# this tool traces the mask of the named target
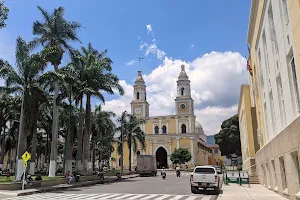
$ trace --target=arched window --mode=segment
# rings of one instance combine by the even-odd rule
[[[157,126],[155,126],[154,131],[155,129],[155,134],[159,134],[159,127]]]
[[[139,92],[137,92],[137,99],[139,99]]]
[[[137,155],[140,155],[141,154],[139,150],[137,151]]]
[[[182,124],[181,129],[181,133],[186,133],[186,125],[184,124]]]
[[[184,88],[181,88],[181,94],[183,97],[184,93]]]
[[[167,129],[165,125],[162,127],[162,133],[166,134],[167,133]]]

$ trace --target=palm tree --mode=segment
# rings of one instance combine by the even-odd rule
[[[10,92],[22,93],[22,101],[20,119],[19,132],[18,143],[17,156],[18,158],[16,180],[20,180],[23,170],[23,161],[21,157],[22,155],[27,149],[26,136],[26,131],[30,132],[28,128],[28,118],[27,118],[25,122],[25,115],[28,117],[31,104],[30,95],[33,90],[43,93],[45,91],[40,87],[41,81],[39,80],[44,80],[44,78],[41,74],[44,70],[46,66],[46,63],[43,56],[39,54],[30,54],[32,48],[31,44],[25,42],[22,38],[18,37],[17,41],[16,50],[16,67],[17,71],[8,63],[0,60],[0,76],[6,80],[6,87],[1,87],[1,89]]]
[[[121,116],[118,120],[121,124],[119,128],[117,129],[121,131],[120,141],[122,141],[118,146],[118,152],[123,154],[123,144],[125,140],[126,140],[129,152],[129,158],[128,156],[129,162],[129,171],[131,171],[131,167],[132,149],[135,153],[140,145],[142,149],[145,149],[146,145],[145,139],[145,135],[144,131],[140,128],[140,126],[147,122],[145,120],[141,118],[137,118],[136,116],[129,114],[125,111],[124,111]]]
[[[79,41],[77,36],[77,32],[81,25],[77,22],[73,21],[71,22],[67,21],[64,17],[64,7],[55,8],[53,13],[50,13],[40,7],[38,7],[42,14],[44,21],[42,22],[38,21],[34,22],[33,27],[33,34],[40,36],[34,40],[34,44],[41,44],[44,48],[44,52],[47,56],[47,60],[54,66],[54,70],[57,71],[62,59],[65,50],[71,53],[72,56],[73,49],[68,42],[75,42]],[[58,81],[54,81],[54,87],[53,110],[52,138],[51,153],[51,157],[49,173],[49,177],[55,177],[57,157],[57,143],[59,120],[59,112],[58,107],[56,103],[59,91],[59,86]]]
[[[95,170],[95,157],[97,153],[99,157],[98,161],[100,162],[104,160],[109,160],[112,150],[113,152],[113,147],[115,128],[116,128],[114,123],[111,118],[116,116],[114,112],[106,111],[102,110],[101,106],[100,105],[95,108],[94,114],[93,112],[92,117],[91,129],[92,139],[92,149],[91,147],[93,154],[93,170]]]
[[[122,95],[125,93],[122,87],[119,83],[118,77],[112,73],[111,74],[112,68],[112,61],[108,56],[106,58],[107,50],[100,53],[92,47],[91,43],[89,43],[87,48],[83,47],[81,48],[82,52],[79,58],[80,65],[76,65],[75,67],[82,67],[78,69],[81,83],[82,90],[78,93],[85,94],[86,98],[85,128],[84,132],[83,143],[83,158],[84,164],[83,169],[84,173],[88,173],[89,160],[90,156],[90,140],[91,118],[91,97],[95,97],[99,99],[103,102],[105,101],[104,97],[102,93],[103,92],[110,94],[114,94],[114,89],[118,90],[119,94]]]

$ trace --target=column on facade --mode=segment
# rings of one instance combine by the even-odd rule
[[[179,149],[180,145],[180,137],[176,137],[176,141],[177,145],[176,148]]]
[[[191,161],[194,165],[194,137],[191,137],[189,138],[190,140],[191,154],[192,156]]]
[[[162,124],[160,119],[159,122],[159,134],[162,134]]]
[[[152,150],[153,146],[151,139],[150,142],[150,155],[153,155],[153,148]]]
[[[176,134],[178,134],[178,119],[175,119],[176,123]]]
[[[189,118],[189,133],[192,133],[192,129],[191,118]]]

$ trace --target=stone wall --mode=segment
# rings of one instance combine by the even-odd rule
[[[258,176],[261,184],[270,189],[292,200],[296,200],[296,196],[300,196],[300,169],[299,165],[300,140],[300,117],[296,119],[273,139],[257,152],[256,157],[256,167]]]

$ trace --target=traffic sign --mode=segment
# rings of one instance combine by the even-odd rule
[[[21,156],[24,162],[24,163],[28,163],[26,162],[31,159],[31,156],[27,151]]]

